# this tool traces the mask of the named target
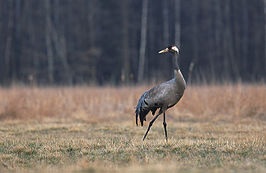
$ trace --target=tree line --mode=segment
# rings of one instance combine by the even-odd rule
[[[244,0],[163,0],[125,0],[121,1],[113,0],[44,0],[0,0],[0,84],[6,86],[14,83],[44,85],[111,84],[117,85],[124,84],[146,83],[171,78],[172,72],[172,60],[166,55],[158,55],[157,51],[171,44],[176,44],[180,49],[180,55],[179,62],[183,73],[189,82],[219,82],[223,81],[266,82],[266,0],[256,0],[252,1]]]

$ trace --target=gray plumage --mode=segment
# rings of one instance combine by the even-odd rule
[[[136,113],[136,125],[138,125],[138,117],[139,119],[142,127],[143,125],[143,121],[146,121],[146,117],[149,112],[151,111],[154,116],[155,114],[157,109],[159,109],[159,111],[156,115],[151,121],[145,135],[144,134],[143,140],[145,139],[153,123],[158,117],[159,115],[163,113],[164,117],[163,126],[164,124],[165,136],[167,141],[167,135],[165,115],[165,111],[169,108],[173,106],[180,100],[183,95],[184,91],[186,87],[186,83],[180,70],[178,64],[178,60],[177,60],[179,53],[179,49],[175,46],[170,46],[165,49],[159,52],[160,53],[164,53],[168,52],[172,54],[174,59],[174,78],[166,82],[162,83],[143,93],[138,102],[135,113]]]

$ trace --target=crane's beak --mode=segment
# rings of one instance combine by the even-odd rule
[[[170,50],[167,48],[164,49],[158,52],[159,54],[168,52]]]

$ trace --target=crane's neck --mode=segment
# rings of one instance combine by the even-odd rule
[[[174,53],[173,63],[174,65],[174,70],[178,71],[179,70],[180,70],[178,62],[178,53]]]
[[[174,67],[174,76],[175,80],[178,84],[181,90],[182,87],[183,89],[183,91],[186,87],[186,83],[184,78],[180,70],[178,62],[178,54],[176,53],[174,53],[174,57],[173,59],[174,63],[173,61]]]

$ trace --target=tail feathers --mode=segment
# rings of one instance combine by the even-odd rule
[[[141,126],[143,126],[143,121],[146,121],[146,115],[148,114],[149,110],[143,110],[145,111],[136,112],[136,125],[138,125],[138,115],[140,120]]]
[[[136,125],[138,125],[138,116],[140,120],[141,126],[143,126],[143,121],[146,121],[146,116],[149,112],[150,111],[151,111],[153,115],[154,115],[156,111],[158,108],[159,107],[155,107],[151,105],[147,105],[149,104],[145,101],[145,99],[147,96],[147,92],[145,92],[140,98],[136,107],[135,114],[136,112]]]
[[[143,121],[146,121],[146,115],[149,113],[150,109],[148,107],[147,102],[146,104],[145,99],[147,92],[145,92],[140,98],[136,107],[136,112],[135,110],[136,116],[136,125],[138,125],[138,117],[139,117],[141,125],[142,127],[143,125]]]

